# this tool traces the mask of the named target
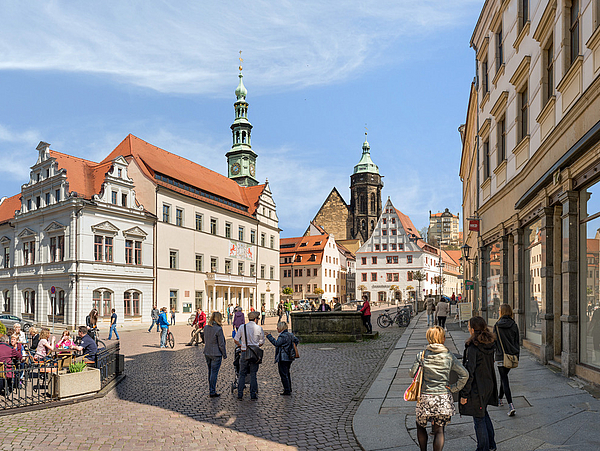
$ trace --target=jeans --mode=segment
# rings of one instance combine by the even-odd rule
[[[161,328],[160,343],[160,347],[162,348],[166,347],[166,340],[168,329],[167,327],[163,327],[165,328]]]
[[[232,315],[229,312],[227,315],[227,323],[228,325],[231,324]]]
[[[434,314],[433,312],[431,313],[428,312],[427,315],[427,324],[428,326],[436,324],[434,322]]]
[[[208,368],[208,373],[209,391],[211,395],[216,394],[216,386],[218,374],[221,364],[222,360],[222,356],[211,356],[205,355],[206,360]]]
[[[279,361],[278,366],[279,374],[282,382],[283,388],[284,393],[291,393],[292,391],[291,380],[290,369],[292,361]]]
[[[474,427],[476,435],[477,441],[477,451],[488,451],[492,449],[496,449],[495,435],[493,427],[491,420],[487,411],[484,418],[473,417],[474,423]]]
[[[286,310],[285,312],[286,316],[286,322],[289,323],[290,311]]]
[[[264,325],[265,321],[266,314],[265,316],[265,314],[261,314],[261,325]]]
[[[363,324],[365,327],[368,334],[371,334],[372,332],[371,317],[371,315],[363,315],[362,318]]]
[[[499,392],[499,399],[502,399],[504,394],[505,394],[508,403],[512,403],[512,396],[509,383],[508,374],[511,368],[506,368],[502,366],[498,366],[498,370],[500,377],[501,382]]]
[[[152,332],[151,331],[155,324],[156,324],[156,331],[159,332],[159,327],[158,320],[156,319],[152,319],[152,323],[149,329],[148,328],[148,332]]]
[[[250,392],[251,398],[257,398],[258,387],[257,380],[257,373],[259,364],[255,363],[251,363],[244,359],[242,350],[242,355],[240,358],[240,370],[238,384],[238,398],[242,398],[244,390],[245,384],[246,375],[249,374],[250,378]]]
[[[119,336],[116,330],[116,324],[112,324],[110,327],[109,331],[108,340],[111,340],[112,338],[112,333],[114,332],[115,335],[117,340],[119,340]]]
[[[173,313],[171,316],[171,321],[170,325],[175,325],[175,316]]]
[[[445,316],[439,316],[437,317],[438,321],[438,325],[443,328],[445,328],[446,321],[447,317]]]

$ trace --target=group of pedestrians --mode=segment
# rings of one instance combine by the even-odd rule
[[[505,354],[519,357],[519,330],[513,318],[512,308],[507,304],[501,304],[500,309],[500,317],[492,331],[481,316],[472,317],[468,324],[469,337],[465,343],[465,347],[461,362],[445,346],[446,333],[440,323],[427,329],[426,337],[429,344],[426,349],[418,354],[409,374],[414,378],[420,366],[422,373],[421,393],[416,405],[417,438],[421,451],[427,450],[428,435],[426,428],[428,423],[432,423],[433,443],[433,451],[439,451],[443,449],[445,438],[445,427],[456,412],[453,394],[458,393],[460,414],[473,417],[478,451],[496,450],[495,433],[486,407],[502,405],[502,398],[506,395],[509,409],[507,414],[512,417],[515,413],[508,377],[510,369],[504,366]],[[499,392],[494,366],[497,365],[501,383]],[[450,372],[457,373],[457,382],[450,384]]]
[[[425,299],[425,307],[427,315],[427,322],[428,326],[438,325],[444,329],[445,329],[446,320],[450,312],[450,306],[445,297],[441,297],[439,301],[436,304],[435,297],[430,296]]]

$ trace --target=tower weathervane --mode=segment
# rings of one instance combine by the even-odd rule
[[[240,72],[242,71],[242,67],[241,62],[242,64],[243,60],[241,57],[242,51],[240,50],[239,52],[240,56],[239,58],[240,64],[239,68]]]

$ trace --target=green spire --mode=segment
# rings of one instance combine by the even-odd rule
[[[379,174],[378,166],[374,164],[371,158],[370,153],[370,146],[367,140],[367,132],[365,132],[365,140],[363,144],[362,149],[363,150],[361,159],[358,163],[354,168],[354,174],[361,173],[374,173]]]
[[[238,101],[245,101],[247,94],[247,90],[244,85],[243,82],[243,76],[241,72],[241,67],[240,65],[239,82],[237,89],[236,87],[235,93]]]

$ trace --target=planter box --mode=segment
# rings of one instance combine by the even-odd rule
[[[61,399],[85,394],[98,392],[101,388],[101,377],[99,369],[87,367],[84,371],[76,373],[66,373],[52,374],[51,387],[51,391],[52,397]]]

